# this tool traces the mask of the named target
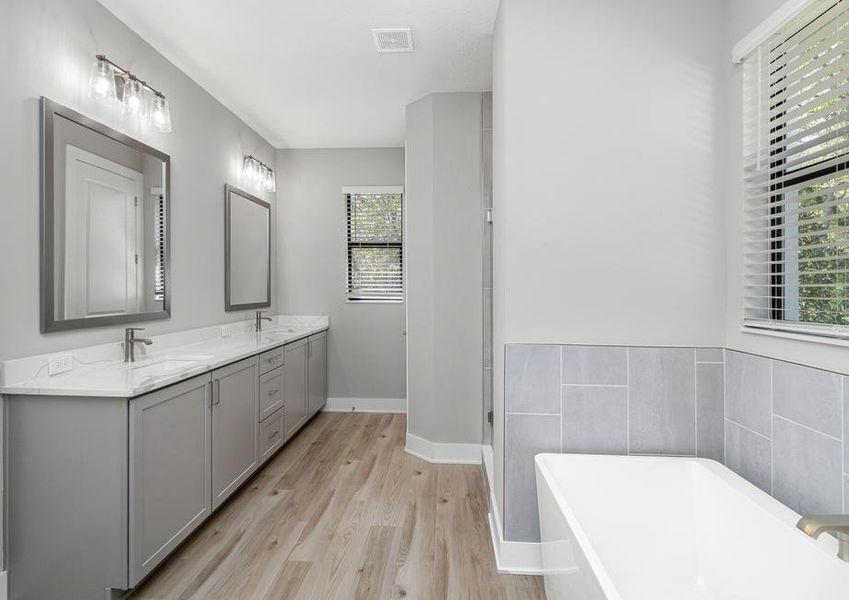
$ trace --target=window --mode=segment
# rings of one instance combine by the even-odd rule
[[[155,261],[154,284],[154,301],[163,301],[165,296],[166,268],[166,204],[164,195],[158,194],[154,199],[154,245]]]
[[[745,326],[845,338],[849,336],[849,137],[849,2],[838,0],[813,0],[800,14],[744,59],[745,201],[743,212],[744,290]]]
[[[399,187],[381,188],[347,188],[343,191],[346,205],[347,223],[347,299],[351,302],[401,302],[403,298],[403,189]]]

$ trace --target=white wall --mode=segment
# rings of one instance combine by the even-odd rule
[[[400,148],[380,149],[280,150],[277,155],[278,175],[278,298],[283,312],[299,314],[326,314],[330,316],[329,351],[329,396],[333,398],[373,398],[402,399],[406,397],[405,374],[404,304],[347,303],[345,291],[346,265],[346,212],[342,186],[404,185],[404,150]]]
[[[742,211],[743,198],[742,147],[742,65],[732,65],[729,57],[727,65],[727,76],[731,84],[724,100],[728,107],[728,139],[723,154],[725,158],[727,257],[727,288],[726,345],[731,348],[838,372],[849,374],[849,362],[845,345],[841,346],[740,331],[743,320]],[[783,4],[783,0],[765,0],[738,2],[728,0],[726,49],[729,56],[731,47],[756,27]]]
[[[434,443],[480,444],[482,435],[483,251],[481,110],[482,98],[480,93],[431,94],[407,107],[407,173],[406,222],[408,362],[408,432]]]
[[[494,281],[496,369],[496,462],[503,460],[503,350],[506,343],[529,342],[694,346],[723,344],[725,315],[724,221],[720,162],[716,149],[721,137],[728,55],[724,40],[724,4],[699,0],[605,0],[501,0],[494,41],[494,162],[495,264]],[[501,465],[497,465],[497,487],[501,486]]]
[[[0,197],[0,252],[5,257],[0,266],[3,289],[0,299],[0,360],[80,346],[120,340],[123,327],[102,327],[78,332],[39,334],[39,97],[43,95],[121,131],[171,155],[172,319],[143,324],[151,335],[245,318],[247,313],[224,314],[224,183],[239,184],[239,171],[243,154],[253,154],[267,163],[274,163],[274,148],[94,0],[13,0],[4,3],[0,29],[0,126],[3,144],[0,148],[0,178],[4,183],[4,193]],[[139,130],[112,105],[100,105],[88,97],[89,68],[96,52],[102,52],[162,90],[169,98],[174,131],[170,134]],[[273,205],[274,194],[263,194]]]

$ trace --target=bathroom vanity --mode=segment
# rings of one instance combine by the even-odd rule
[[[5,363],[5,382],[0,392],[8,398],[8,519],[10,598],[97,598],[136,586],[288,441],[325,405],[327,394],[327,318],[289,320],[279,316],[262,334],[247,330],[248,324],[238,324],[242,332],[222,337],[220,327],[156,337],[152,348],[167,347],[128,365],[117,359],[120,343],[80,352],[73,355],[74,371],[48,378],[46,356]],[[18,372],[33,375],[15,384]]]

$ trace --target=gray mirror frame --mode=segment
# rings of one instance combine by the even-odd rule
[[[41,266],[40,270],[41,290],[41,332],[44,333],[165,319],[170,318],[171,262],[171,227],[170,223],[171,207],[171,169],[170,156],[141,142],[45,97],[41,97],[41,163],[40,234]],[[162,160],[165,165],[165,208],[167,217],[165,228],[165,292],[162,311],[134,314],[60,320],[55,319],[54,244],[54,197],[53,174],[54,139],[53,120],[57,115],[142,152],[148,153]]]
[[[271,308],[271,204],[230,184],[225,184],[225,201],[224,205],[225,213],[225,247],[224,251],[225,257],[225,312],[263,308]],[[231,194],[235,194],[245,199],[260,205],[268,210],[268,231],[267,236],[268,246],[267,298],[266,302],[237,304],[231,304],[230,273],[231,269],[230,258],[231,237],[230,208],[230,200]]]

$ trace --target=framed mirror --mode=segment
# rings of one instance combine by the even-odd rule
[[[225,311],[232,311],[263,308],[269,308],[271,304],[271,217],[270,204],[231,185],[225,185]]]
[[[46,98],[42,98],[41,221],[41,330],[47,332],[170,318],[170,156]]]

